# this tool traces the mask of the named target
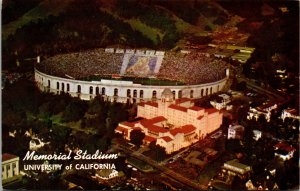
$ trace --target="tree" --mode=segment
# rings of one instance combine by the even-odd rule
[[[215,149],[221,152],[225,151],[225,146],[226,138],[222,136],[223,137],[221,137],[217,139],[216,138],[214,145],[215,143]]]
[[[243,106],[243,105],[238,109],[238,113],[237,114],[239,122],[244,121],[247,119],[247,115],[249,110],[249,107],[247,106]]]
[[[81,128],[85,128],[86,126],[86,119],[84,117],[81,121],[80,126]]]
[[[262,114],[260,114],[257,121],[260,126],[265,129],[266,129],[267,123],[267,121],[264,115]]]
[[[167,154],[165,148],[161,147],[163,146],[157,145],[154,141],[150,143],[149,146],[150,150],[148,155],[153,159],[157,161],[162,161],[166,158]]]
[[[140,130],[132,130],[130,134],[130,142],[134,144],[138,147],[140,147],[141,144],[142,146],[143,140],[145,138],[145,134]]]
[[[77,98],[78,99],[73,99],[68,105],[64,113],[64,118],[66,122],[75,121],[77,121],[82,118],[87,109],[87,105],[85,101],[80,100]]]
[[[56,150],[60,150],[59,151],[64,149],[64,144],[66,143],[67,139],[69,136],[71,132],[71,129],[66,127],[60,126],[53,126],[52,130],[53,128],[52,134],[53,132],[52,138],[53,136],[53,141],[51,142]]]
[[[90,102],[89,106],[88,113],[93,114],[101,114],[103,111],[102,112],[103,108],[103,104],[104,106],[102,99],[103,98],[99,95],[97,96]]]
[[[247,82],[243,81],[239,83],[238,83],[236,88],[237,88],[238,91],[245,91],[246,89],[247,84],[245,83]]]
[[[226,150],[227,150],[231,152],[237,153],[241,152],[242,148],[242,147],[239,140],[237,139],[229,139],[228,141],[227,139],[226,146]]]

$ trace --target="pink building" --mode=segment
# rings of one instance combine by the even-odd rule
[[[143,119],[133,122],[121,122],[114,132],[123,134],[126,139],[130,140],[130,132],[134,129],[139,129],[146,134],[144,141],[145,143],[149,143],[156,140],[156,144],[160,145],[166,148],[167,153],[171,153],[180,149],[188,146],[202,138],[203,138],[209,133],[219,128],[222,122],[222,113],[214,108],[206,109],[195,106],[193,100],[188,98],[184,98],[173,100],[173,95],[170,89],[165,89],[162,94],[162,99],[155,102],[145,102],[138,105],[137,117],[141,117]]]

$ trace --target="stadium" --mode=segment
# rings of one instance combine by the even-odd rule
[[[83,52],[62,54],[51,57],[37,63],[35,67],[35,80],[40,90],[55,93],[66,92],[75,97],[79,97],[85,100],[90,100],[101,94],[106,101],[129,102],[136,102],[147,101],[155,99],[160,99],[164,89],[169,88],[172,92],[175,99],[184,97],[191,98],[198,98],[215,93],[223,89],[227,81],[229,75],[229,71],[227,63],[221,60],[216,59],[208,54],[188,51],[169,52],[150,50],[142,50],[112,48],[96,49]]]

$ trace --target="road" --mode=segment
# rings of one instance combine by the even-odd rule
[[[279,94],[281,93],[277,92],[271,91],[268,89],[261,87],[257,85],[253,82],[250,80],[246,78],[241,76],[242,77],[237,77],[238,82],[245,81],[247,85],[247,87],[256,91],[259,93],[262,93],[266,95],[272,99],[277,99],[281,101],[283,101],[287,99],[283,96]]]
[[[124,146],[118,145],[113,145],[114,148],[122,151],[130,156],[138,159],[145,162],[155,168],[161,171],[161,172],[169,177],[174,179],[179,182],[187,186],[191,189],[202,190],[206,190],[207,188],[207,186],[203,185],[201,185],[185,177],[178,173],[177,173],[170,169],[164,166],[159,164],[155,161],[147,157],[140,153],[134,151]],[[209,140],[205,140],[201,142],[202,147],[203,146],[207,145],[210,141]],[[196,143],[199,144],[201,143]]]

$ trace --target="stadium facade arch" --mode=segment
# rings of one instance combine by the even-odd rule
[[[184,97],[193,98],[200,98],[204,96],[212,94],[222,90],[227,82],[227,77],[221,80],[214,82],[202,84],[194,85],[165,86],[135,84],[131,81],[109,80],[102,79],[101,81],[83,81],[64,78],[49,75],[41,72],[35,69],[35,80],[38,86],[41,91],[51,92],[55,94],[59,94],[62,92],[69,93],[73,97],[78,97],[84,100],[90,100],[98,95],[102,95],[105,100],[110,101],[115,101],[125,103],[128,101],[131,102],[136,102],[147,101],[155,99],[160,99],[163,92],[165,88],[169,88],[173,93],[175,99]]]

